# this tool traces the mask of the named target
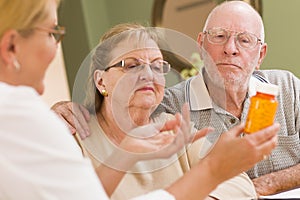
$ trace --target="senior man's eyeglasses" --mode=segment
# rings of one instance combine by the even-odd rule
[[[141,70],[144,69],[145,65],[149,65],[151,69],[154,73],[161,74],[167,74],[170,70],[171,67],[169,63],[166,61],[159,59],[153,61],[149,63],[141,59],[133,58],[127,58],[113,65],[106,68],[105,71],[107,71],[111,68],[118,67],[122,67],[123,71],[126,72],[136,72]]]
[[[56,43],[57,43],[61,42],[65,34],[66,34],[65,27],[60,26],[56,25],[54,28],[38,27],[35,28],[41,30],[46,31],[52,36],[53,36],[56,41]]]
[[[204,31],[204,32],[207,36],[208,41],[213,44],[218,44],[222,45],[226,43],[231,36],[232,32],[235,32],[221,28],[214,28]],[[238,46],[245,49],[249,49],[253,48],[258,44],[262,44],[261,39],[255,36],[254,34],[246,32],[238,32],[234,35],[235,37],[235,41]]]

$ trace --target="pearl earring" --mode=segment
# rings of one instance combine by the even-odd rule
[[[17,60],[16,58],[13,62],[13,64],[16,70],[19,71],[21,67],[18,61]]]
[[[107,97],[108,95],[108,94],[107,90],[103,89],[100,91],[100,92],[102,96]]]

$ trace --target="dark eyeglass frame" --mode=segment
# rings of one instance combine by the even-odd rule
[[[226,43],[228,41],[232,34],[232,32],[233,32],[237,33],[232,36],[235,36],[235,41],[238,46],[244,49],[251,49],[255,47],[258,44],[262,45],[263,44],[261,39],[256,36],[255,34],[247,32],[237,32],[229,30],[222,28],[211,28],[213,29],[205,30],[203,33],[210,36],[214,33],[211,32],[218,31],[224,31],[225,34],[226,32],[226,38],[223,42],[219,42],[221,43],[211,41],[209,37],[207,38],[210,43],[213,44],[218,44],[222,45]],[[237,38],[243,34],[247,34],[256,39],[256,43],[249,47],[245,47],[241,45]]]
[[[66,33],[65,27],[57,25],[53,28],[40,27],[36,27],[36,29],[49,32],[54,38],[56,40],[56,44],[57,43],[61,42],[64,37]]]
[[[127,69],[126,71],[125,66],[125,61],[128,59],[133,59],[137,61],[138,62],[143,63],[143,65],[139,65],[140,66],[144,66],[146,64],[148,64],[150,67],[152,63],[158,60],[155,60],[149,63],[145,62],[143,59],[139,59],[130,57],[131,58],[126,58],[115,64],[107,67],[103,70],[106,71],[110,70],[109,69],[117,67],[121,67],[126,72],[129,70]],[[155,71],[156,73],[160,74],[165,75],[170,71],[171,67],[171,66],[168,62],[164,60],[159,60],[160,61],[162,61],[165,66],[167,66],[167,71],[162,73],[159,73]],[[138,67],[137,65],[136,67]],[[151,68],[152,70],[152,67]]]

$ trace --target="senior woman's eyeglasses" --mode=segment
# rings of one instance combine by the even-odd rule
[[[104,71],[108,71],[111,68],[117,67],[121,67],[122,68],[124,72],[136,72],[141,70],[146,66],[144,65],[149,65],[152,71],[158,74],[167,74],[170,70],[170,64],[166,61],[159,59],[153,61],[149,63],[141,59],[131,58],[127,58],[113,65],[106,68],[105,69]]]
[[[234,32],[235,31],[231,31],[221,28],[215,28],[208,30],[204,31],[204,35],[205,33],[207,36],[208,41],[213,44],[218,44],[222,45],[226,43],[231,36],[232,32]],[[235,35],[235,41],[238,46],[245,49],[249,49],[253,48],[258,44],[262,44],[261,39],[255,36],[254,34],[246,32],[237,32]]]
[[[54,28],[38,27],[35,28],[37,29],[49,32],[50,35],[53,36],[56,41],[56,43],[62,42],[61,41],[66,33],[65,28],[65,27],[60,26],[56,25]]]

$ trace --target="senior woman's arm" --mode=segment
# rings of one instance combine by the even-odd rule
[[[126,137],[119,146],[119,148],[115,150],[105,162],[96,168],[97,174],[102,183],[105,190],[109,196],[111,196],[121,180],[128,170],[137,162],[143,160],[150,160],[155,159],[168,158],[188,144],[203,137],[213,130],[212,128],[205,128],[199,131],[194,134],[190,134],[191,130],[190,126],[188,106],[186,104],[183,108],[182,117],[179,113],[175,115],[175,119],[167,121],[163,126],[158,124],[150,124],[133,129],[129,135],[143,135],[146,137]],[[174,134],[162,133],[167,131],[173,131]],[[158,130],[161,133],[157,133]]]

